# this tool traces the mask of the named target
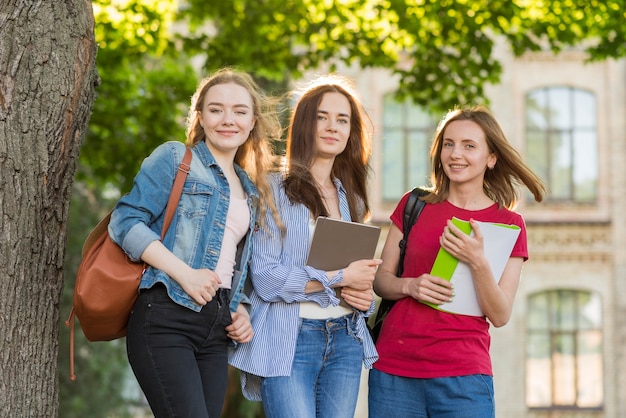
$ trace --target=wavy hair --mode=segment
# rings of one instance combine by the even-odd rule
[[[284,181],[285,192],[291,202],[304,204],[311,212],[314,218],[321,216],[329,216],[318,188],[310,170],[312,164],[317,153],[317,145],[316,141],[318,109],[324,95],[328,93],[339,93],[346,97],[351,107],[350,132],[345,150],[336,157],[331,172],[331,177],[339,179],[346,191],[352,220],[361,222],[370,217],[370,209],[368,200],[367,181],[370,169],[369,162],[371,154],[371,121],[357,98],[348,79],[335,75],[318,77],[302,91],[291,116],[286,145],[286,165],[287,171]]]
[[[471,107],[458,108],[451,111],[439,122],[430,148],[432,193],[423,199],[430,203],[436,203],[444,200],[448,197],[450,180],[445,173],[441,161],[441,154],[445,130],[453,121],[466,120],[475,122],[484,132],[489,150],[496,155],[497,161],[493,169],[486,170],[483,182],[483,188],[486,195],[501,206],[511,209],[515,207],[519,200],[519,186],[524,185],[529,189],[537,202],[541,202],[545,193],[545,186],[541,179],[524,163],[520,154],[508,141],[499,123],[488,109],[483,106],[475,106]]]
[[[266,174],[276,166],[276,160],[271,147],[270,140],[280,138],[281,128],[278,116],[275,110],[275,100],[265,95],[261,89],[249,74],[232,68],[222,68],[201,81],[192,98],[187,120],[186,145],[192,147],[206,139],[205,131],[200,124],[200,116],[206,95],[210,88],[216,85],[234,83],[246,89],[250,95],[252,99],[255,124],[246,141],[238,149],[235,155],[234,162],[245,170],[257,187],[261,201],[258,206],[259,212],[258,222],[262,225],[268,206],[279,225],[280,222]]]

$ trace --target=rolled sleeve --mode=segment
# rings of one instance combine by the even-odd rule
[[[142,255],[145,250],[152,242],[160,240],[160,236],[158,235],[143,223],[138,223],[131,228],[125,237],[122,243],[122,247],[132,261],[140,261]]]
[[[144,160],[139,171],[135,177],[133,187],[129,193],[121,197],[112,212],[108,228],[110,239],[124,249],[125,253],[134,261],[138,261],[148,245],[155,240],[159,240],[164,212],[174,179],[176,174],[177,160],[175,148],[181,148],[178,153],[182,153],[185,145],[181,143],[165,143],[156,148],[151,155]]]
[[[325,271],[319,270],[307,265],[304,269],[312,280],[318,281],[324,287],[324,291],[307,294],[309,300],[319,303],[322,307],[333,306],[337,306],[340,302],[336,295],[336,292],[333,286],[343,281],[343,270],[341,270],[335,275],[329,279],[327,276]]]

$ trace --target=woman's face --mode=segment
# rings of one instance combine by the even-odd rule
[[[351,125],[351,109],[349,101],[343,94],[334,92],[324,94],[317,110],[317,124],[316,141],[318,157],[323,157],[334,158],[345,150],[350,133]]]
[[[205,133],[207,145],[213,154],[234,155],[239,147],[247,140],[251,131],[254,127],[255,121],[253,103],[250,93],[243,87],[234,83],[215,85],[209,88],[204,98],[203,107],[199,112],[199,121]]]
[[[489,149],[484,132],[478,124],[470,120],[458,120],[450,123],[444,130],[443,137],[441,155],[441,163],[444,171],[451,183],[464,184],[476,183],[476,185],[482,188],[483,181],[485,170],[495,165],[496,161],[496,156]]]

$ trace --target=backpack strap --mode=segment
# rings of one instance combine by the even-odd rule
[[[399,241],[400,253],[397,270],[397,276],[401,277],[404,267],[404,261],[409,233],[426,204],[420,197],[426,196],[429,192],[418,187],[412,190],[408,198],[403,214],[403,238]],[[384,319],[394,305],[396,301],[387,299],[381,298],[379,306],[373,323],[370,327],[370,333],[374,342],[377,341],[382,325]]]
[[[417,187],[411,191],[404,210],[403,217],[403,238],[399,241],[400,254],[397,272],[398,278],[402,275],[404,268],[404,259],[406,251],[406,247],[409,233],[424,207],[426,203],[419,198],[427,195],[429,192],[421,188]]]

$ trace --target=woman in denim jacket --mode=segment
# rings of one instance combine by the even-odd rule
[[[129,361],[155,417],[219,417],[224,400],[227,380],[227,359],[229,342],[245,343],[253,336],[248,312],[242,303],[249,302],[243,292],[251,251],[250,238],[258,216],[264,216],[269,203],[262,203],[268,195],[269,189],[263,174],[269,168],[270,156],[268,138],[279,125],[275,116],[263,112],[262,93],[247,74],[231,70],[222,70],[202,81],[193,97],[189,113],[186,145],[192,149],[193,157],[174,219],[162,243],[160,237],[166,204],[180,162],[185,152],[185,145],[179,142],[168,142],[158,147],[143,163],[130,192],[119,201],[112,215],[109,230],[111,237],[135,261],[141,260],[149,265],[141,280],[140,291],[128,324],[127,347]]]
[[[350,418],[354,416],[363,364],[369,368],[376,359],[377,354],[365,324],[365,318],[374,308],[372,285],[376,268],[381,261],[376,259],[358,260],[340,270],[325,271],[306,266],[307,253],[317,217],[324,216],[362,223],[369,213],[366,188],[370,150],[366,115],[345,80],[337,77],[322,77],[314,82],[300,97],[293,112],[287,142],[286,171],[270,176],[274,200],[283,225],[266,215],[266,228],[255,231],[251,271],[254,290],[251,295],[254,336],[251,342],[239,345],[229,362],[241,370],[243,393],[249,399],[262,401],[267,418],[313,418],[317,417]]]

